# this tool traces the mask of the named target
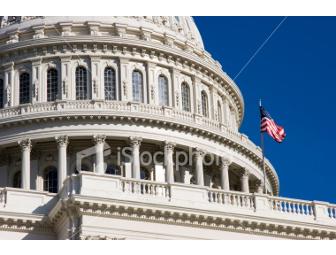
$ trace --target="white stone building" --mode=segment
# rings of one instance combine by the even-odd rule
[[[244,114],[244,102],[238,87],[204,48],[201,36],[191,17],[43,17],[7,16],[0,19],[0,239],[336,239],[336,205],[325,202],[299,200],[279,197],[279,180],[275,170],[269,161],[265,161],[267,194],[263,194],[262,154],[260,149],[238,130]],[[149,160],[151,156],[160,152],[155,162]],[[123,154],[124,149],[128,150],[129,158]],[[189,158],[188,164],[179,163]]]

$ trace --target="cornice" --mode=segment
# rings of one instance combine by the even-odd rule
[[[156,207],[147,206],[143,203],[124,204],[121,202],[116,201],[112,203],[99,202],[76,196],[68,200],[66,206],[76,207],[79,215],[97,216],[100,217],[126,219],[136,221],[141,221],[172,225],[176,225],[200,228],[212,229],[225,231],[264,236],[270,236],[289,239],[336,239],[336,231],[333,229],[328,230],[322,229],[317,226],[310,226],[307,224],[304,226],[299,226],[289,222],[279,222],[274,223],[274,218],[272,223],[253,217],[248,218],[244,215],[233,216],[228,214],[214,214],[210,212],[198,211],[191,211],[184,208],[178,208]]]

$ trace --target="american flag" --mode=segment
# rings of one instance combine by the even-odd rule
[[[268,112],[261,106],[260,106],[261,126],[261,132],[267,132],[273,139],[279,143],[281,143],[284,139],[286,135],[283,127],[277,125]]]

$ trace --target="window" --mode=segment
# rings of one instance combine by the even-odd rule
[[[19,171],[15,173],[13,177],[13,187],[16,188],[21,188],[21,172]]]
[[[19,103],[21,104],[25,104],[30,102],[30,75],[27,73],[21,73],[19,81],[20,79],[19,85],[20,83],[19,96]]]
[[[221,124],[222,122],[222,118],[223,114],[221,104],[218,100],[217,105],[218,116],[218,120]]]
[[[52,68],[47,71],[47,100],[48,102],[53,101],[55,101],[57,97],[58,85],[58,73],[56,69]]]
[[[185,111],[189,111],[191,110],[190,101],[190,91],[189,87],[187,83],[182,83],[181,89],[182,105],[182,110]]]
[[[116,76],[115,71],[113,68],[107,67],[104,71],[104,84],[105,96],[105,100],[116,100]]]
[[[169,95],[168,88],[168,82],[167,78],[163,75],[160,75],[158,79],[159,91],[159,104],[162,105],[167,105],[169,104],[168,99],[168,93]]]
[[[205,91],[202,91],[201,94],[202,111],[202,115],[206,117],[208,117],[209,116],[208,111],[208,99],[207,95]]]
[[[0,79],[0,109],[4,107],[4,88],[3,79]]]
[[[107,174],[116,175],[121,175],[121,171],[119,166],[109,164],[106,169],[105,173]]]
[[[132,72],[132,85],[133,101],[138,102],[143,102],[143,79],[142,74],[140,71],[136,70]]]
[[[76,100],[84,100],[88,99],[88,90],[87,85],[88,77],[86,68],[80,66],[76,68]]]
[[[44,191],[46,191],[52,193],[57,193],[58,187],[57,171],[56,167],[51,166],[51,167],[46,168],[44,178]]]

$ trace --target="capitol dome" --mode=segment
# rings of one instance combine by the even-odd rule
[[[203,41],[192,17],[145,16],[115,17],[64,17],[2,16],[0,20],[0,185],[0,204],[4,203],[4,212],[22,213],[22,221],[13,220],[5,224],[34,226],[47,238],[71,239],[112,238],[103,229],[109,224],[119,224],[112,216],[147,217],[152,220],[168,220],[175,215],[179,222],[209,220],[208,216],[197,216],[187,210],[194,207],[198,210],[221,210],[222,206],[251,214],[260,204],[259,197],[272,207],[272,211],[282,212],[284,201],[275,198],[279,193],[279,181],[275,170],[269,161],[265,160],[267,194],[263,195],[263,180],[262,151],[246,135],[238,132],[244,113],[244,102],[239,88],[204,48]],[[230,224],[237,224],[236,219],[229,219],[212,216],[213,223],[228,229]],[[132,237],[131,233],[116,231],[116,238]],[[189,208],[182,212],[169,212],[162,208]],[[27,229],[30,239],[41,238],[41,234],[36,234]],[[95,227],[85,220],[89,217],[96,217]],[[262,228],[259,223],[255,226],[251,223],[251,229]],[[98,210],[105,213],[98,217]],[[297,207],[305,205],[301,201]]]

